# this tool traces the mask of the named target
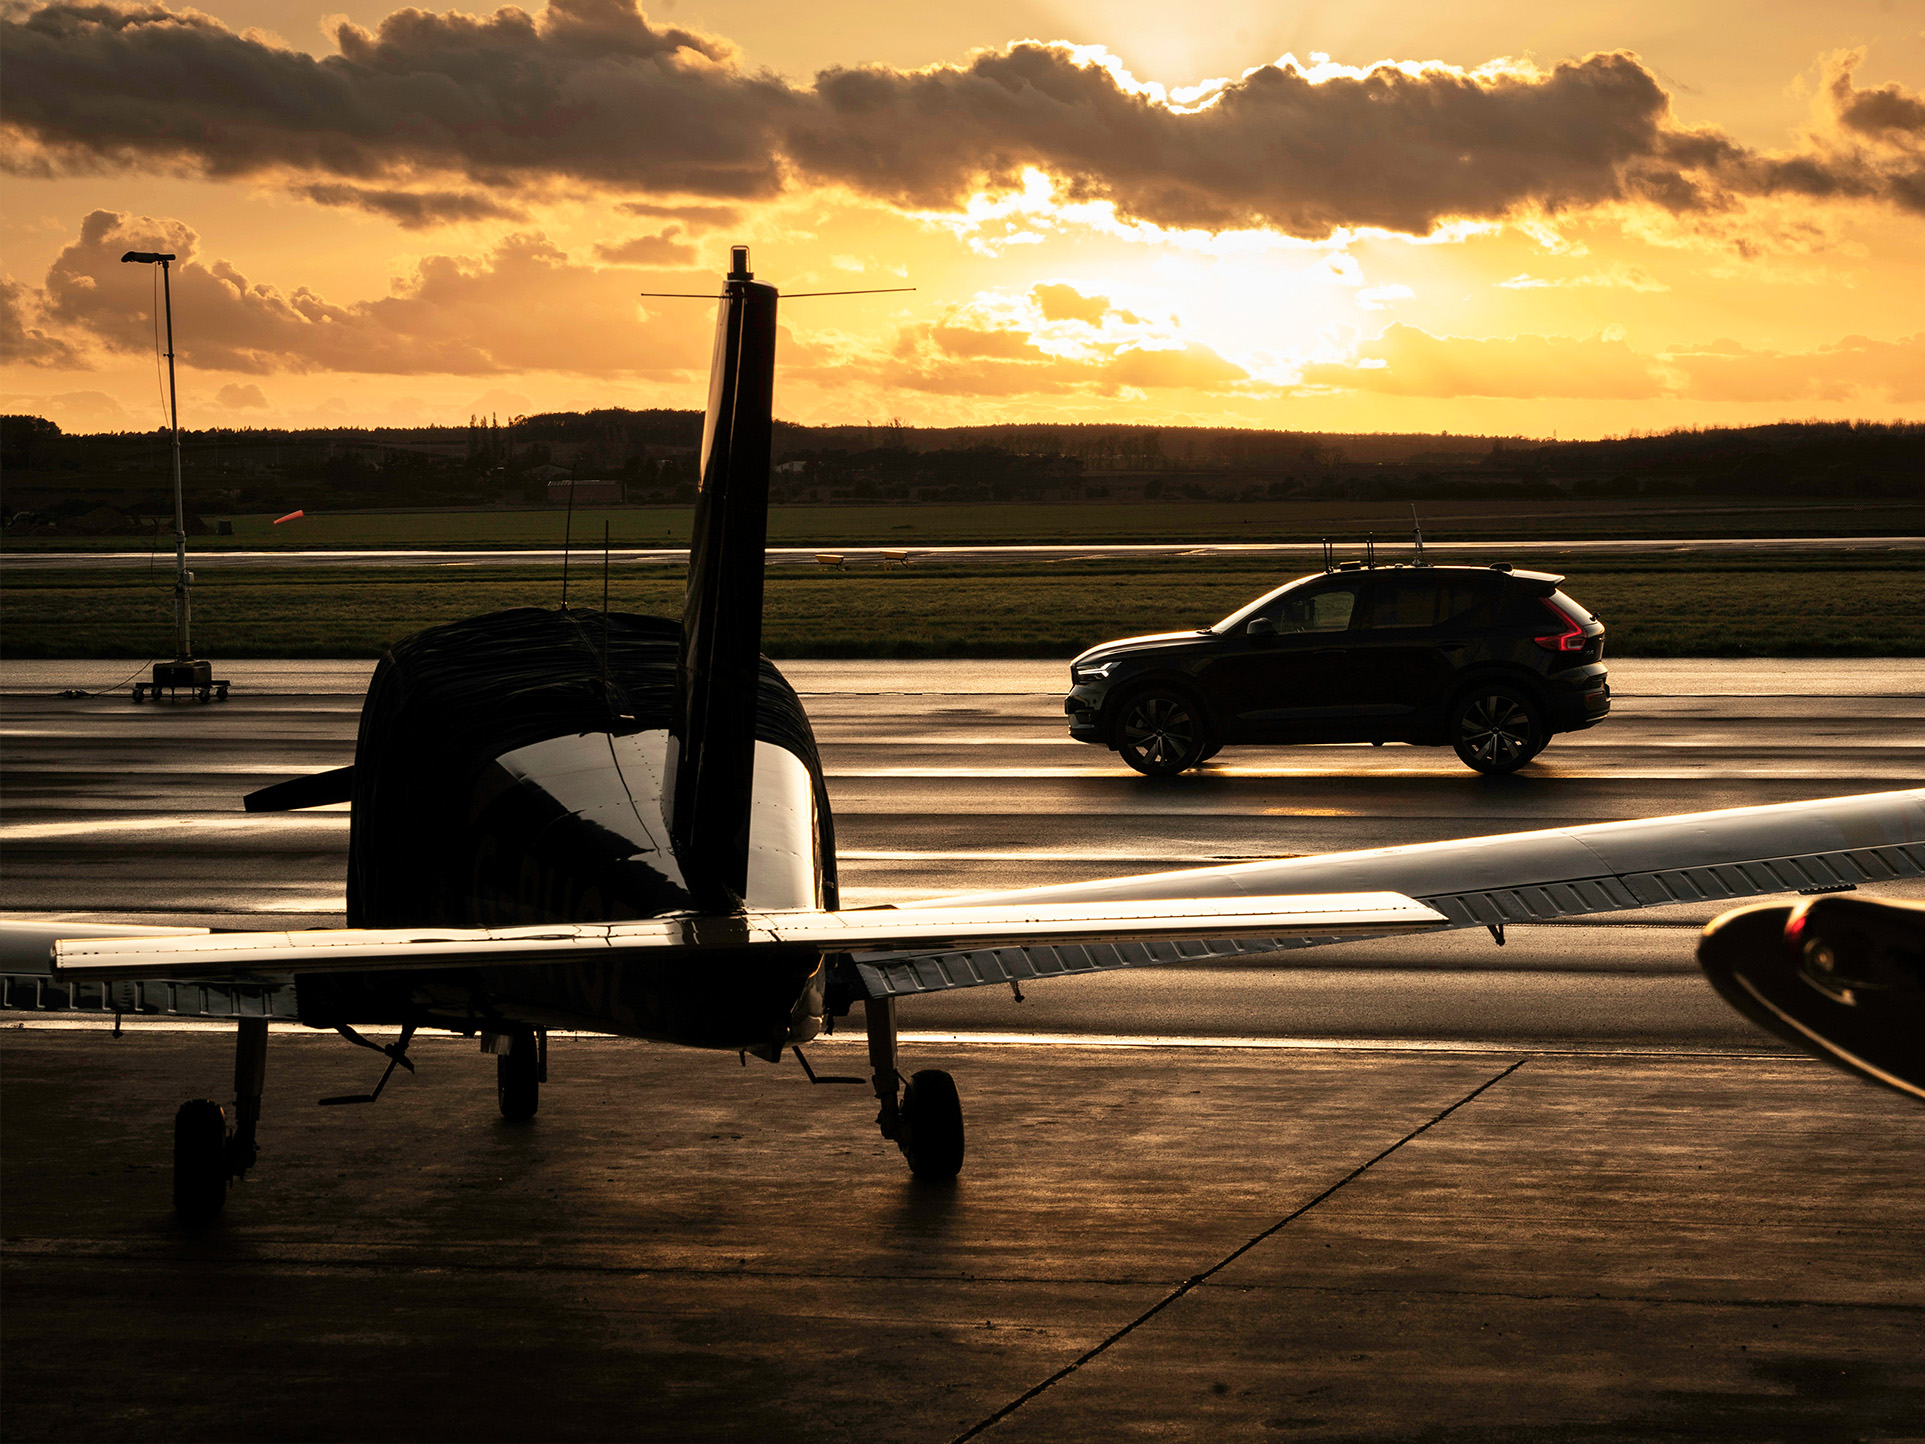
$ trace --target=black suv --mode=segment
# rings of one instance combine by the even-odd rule
[[[1074,658],[1066,705],[1073,738],[1112,747],[1138,772],[1166,776],[1199,765],[1227,744],[1398,742],[1453,746],[1464,763],[1487,774],[1510,772],[1531,760],[1555,734],[1591,727],[1609,712],[1609,689],[1601,660],[1605,628],[1594,615],[1557,589],[1563,577],[1509,567],[1411,566],[1377,567],[1350,563],[1270,591],[1208,629],[1127,638],[1100,644]]]

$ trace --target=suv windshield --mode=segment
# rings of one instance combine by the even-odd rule
[[[1212,626],[1203,630],[1220,635],[1227,634],[1258,613],[1267,613],[1270,604],[1295,589],[1316,581],[1323,580],[1326,574],[1320,574],[1299,578],[1253,600]]]

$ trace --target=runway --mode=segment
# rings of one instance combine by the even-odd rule
[[[379,1060],[302,1029],[275,1031],[263,1160],[212,1235],[180,1234],[166,1209],[167,1119],[181,1097],[228,1096],[231,1049],[221,1030],[12,1028],[3,1038],[6,1307],[0,1361],[7,1437],[1023,1440],[1272,1437],[1339,1439],[1911,1437],[1925,1430],[1925,1111],[1790,1052],[1730,1014],[1698,978],[1691,945],[1710,908],[1670,908],[1560,925],[1341,946],[1274,959],[1113,974],[906,1001],[906,1068],[949,1067],[962,1083],[970,1156],[954,1189],[917,1188],[873,1128],[866,1089],[806,1086],[798,1069],[608,1040],[560,1039],[536,1124],[503,1125],[473,1042],[434,1041],[376,1108],[313,1109],[312,1099],[369,1084]],[[1406,747],[1243,749],[1197,777],[1149,781],[1062,735],[1058,663],[793,663],[821,741],[852,902],[1915,786],[1925,769],[1925,663],[1644,662],[1614,662],[1615,715],[1510,779],[1479,779],[1447,753]],[[210,706],[48,696],[48,684],[115,663],[0,665],[6,774],[0,837],[10,913],[273,928],[339,923],[346,814],[243,814],[246,790],[351,759],[364,664],[236,664],[233,700]],[[810,1049],[823,1072],[860,1068],[859,1031]]]
[[[988,564],[1091,560],[1114,561],[1244,559],[1322,566],[1322,543],[1272,543],[1178,542],[1143,544],[922,545],[906,542],[889,546],[824,544],[810,547],[770,547],[766,555],[770,566],[816,566],[825,553],[852,566],[877,566],[908,556],[911,562]],[[562,548],[440,548],[240,549],[194,541],[189,544],[194,567],[300,568],[495,567],[563,564]],[[1528,545],[1532,553],[1603,558],[1616,555],[1695,557],[1853,553],[1870,557],[1913,554],[1925,549],[1925,537],[1852,536],[1848,537],[1751,538],[1554,539]],[[0,572],[47,570],[75,571],[148,569],[156,564],[152,550],[10,551],[0,556]],[[1424,552],[1444,561],[1481,561],[1491,556],[1513,556],[1528,544],[1515,541],[1426,541]],[[614,546],[608,560],[615,566],[686,566],[685,548]],[[1408,559],[1408,539],[1387,537],[1377,551],[1384,564]],[[1362,555],[1362,544],[1347,540],[1336,547],[1342,559]],[[571,551],[577,562],[600,549],[585,543]]]
[[[1137,777],[1108,752],[1067,738],[1049,663],[791,663],[821,741],[837,830],[845,901],[856,905],[1256,858],[1288,856],[1912,786],[1925,774],[1925,662],[1706,663],[1628,660],[1615,665],[1616,712],[1603,726],[1560,738],[1517,778],[1481,779],[1444,750],[1400,746],[1230,749],[1202,773],[1165,781]],[[249,677],[285,676],[291,664],[235,664],[236,691],[226,704],[135,707],[117,695],[74,699],[12,693],[0,733],[9,763],[1,834],[13,913],[229,927],[344,926],[345,807],[287,814],[245,814],[242,795],[269,782],[350,762],[367,663],[303,664],[306,695],[264,693]],[[1764,1042],[1697,982],[1691,935],[1716,909],[1682,908],[1510,931],[1501,953],[1482,932],[1332,947],[1254,968],[1170,970],[1041,983],[1020,1007],[998,989],[919,998],[904,1004],[908,1027],[947,1034],[1008,1031],[1098,1035],[1568,1041],[1620,1047],[1628,1040],[1758,1047]],[[10,663],[0,674],[7,689],[118,671],[118,664]],[[1777,691],[1734,696],[1740,685]]]

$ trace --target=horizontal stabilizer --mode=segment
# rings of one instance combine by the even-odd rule
[[[193,938],[67,939],[55,944],[55,972],[69,977],[265,980],[304,974],[533,966],[620,960],[625,953],[658,961],[776,947],[874,953],[1191,939],[1300,939],[1397,934],[1440,928],[1445,918],[1406,897],[1382,892],[1325,896],[1281,896],[1127,905],[1067,904],[993,907],[751,912],[595,925],[554,925],[501,929],[362,929],[232,933]]]
[[[351,801],[353,769],[350,765],[270,785],[247,794],[244,800],[245,810],[252,812],[284,811],[345,803]]]

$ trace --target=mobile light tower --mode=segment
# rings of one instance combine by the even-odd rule
[[[154,663],[151,682],[134,685],[133,700],[138,703],[150,692],[157,700],[163,688],[171,694],[184,687],[202,702],[227,699],[229,683],[226,679],[214,679],[210,661],[193,658],[191,642],[191,587],[194,575],[188,571],[174,347],[171,316],[170,264],[177,258],[174,253],[128,251],[121,259],[123,263],[158,264],[161,270],[166,326],[173,486],[177,564],[174,592],[175,660]]]

